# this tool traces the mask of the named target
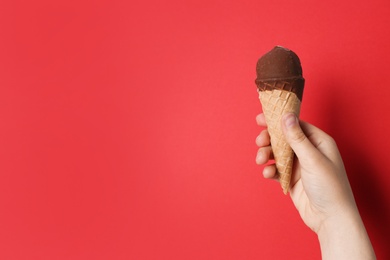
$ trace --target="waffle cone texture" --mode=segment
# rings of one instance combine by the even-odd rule
[[[263,91],[259,91],[259,97],[267,125],[271,143],[272,150],[279,180],[284,193],[285,194],[289,193],[294,157],[294,153],[292,149],[286,141],[282,131],[281,122],[283,115],[287,113],[294,113],[298,118],[300,113],[301,101],[295,93],[279,88],[280,89],[275,89]]]

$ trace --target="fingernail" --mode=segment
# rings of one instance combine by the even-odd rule
[[[289,113],[285,115],[284,116],[284,122],[285,126],[289,128],[297,124],[298,122],[298,120],[294,113]]]

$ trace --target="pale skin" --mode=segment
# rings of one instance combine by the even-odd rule
[[[375,254],[357,207],[338,148],[334,140],[323,131],[308,123],[298,120],[295,115],[290,113],[283,116],[281,124],[286,140],[295,152],[296,156],[294,163],[290,192],[290,196],[304,223],[317,234],[321,248],[322,260],[344,260],[348,259],[361,260],[367,260],[376,259]],[[256,143],[259,147],[256,158],[256,163],[260,165],[266,165],[263,170],[263,178],[278,180],[275,164],[268,162],[273,159],[269,133],[265,127],[256,139]],[[261,114],[255,118],[259,126],[266,127],[265,116]]]

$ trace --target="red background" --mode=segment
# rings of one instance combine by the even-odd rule
[[[320,127],[336,139],[344,160],[360,211],[379,259],[390,259],[390,203],[389,116],[390,4],[388,0],[357,1],[258,1],[178,1],[24,1],[17,0],[0,2],[0,259],[310,259],[321,259],[317,237],[302,222],[288,196],[284,196],[278,183],[262,179],[262,168],[255,164],[256,146],[254,141],[261,129],[255,124],[255,117],[261,110],[254,82],[256,60],[275,45],[282,45],[295,51],[301,57],[306,83],[301,118]]]

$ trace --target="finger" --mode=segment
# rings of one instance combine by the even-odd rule
[[[319,151],[311,142],[302,130],[295,114],[291,113],[283,115],[282,122],[282,129],[285,136],[286,140],[294,151],[297,156],[301,162],[305,161],[307,163],[315,164],[322,160],[324,157]],[[314,133],[312,128],[306,126],[308,131],[311,136],[315,135],[315,130]]]
[[[334,162],[339,162],[341,159],[340,155],[338,151],[336,143],[333,138],[321,130],[314,126],[308,123],[301,121],[301,125],[302,129],[303,130],[310,141],[323,155],[329,159]]]
[[[270,137],[267,129],[264,130],[257,136],[256,141],[257,146],[261,147],[265,146],[269,146],[270,144]]]
[[[263,177],[267,179],[273,179],[279,181],[279,177],[277,173],[275,164],[271,164],[264,167],[263,172]]]
[[[265,117],[263,113],[260,114],[256,116],[256,121],[258,125],[265,127],[267,126],[266,123]]]
[[[317,149],[319,146],[320,148],[321,144],[327,143],[323,141],[325,140],[328,141],[329,138],[330,140],[330,136],[328,135],[320,129],[304,121],[300,121],[300,125],[302,129],[302,130],[311,142]]]
[[[260,165],[263,164],[267,163],[269,160],[273,158],[272,150],[271,146],[260,147],[259,149],[256,156],[256,163]]]

